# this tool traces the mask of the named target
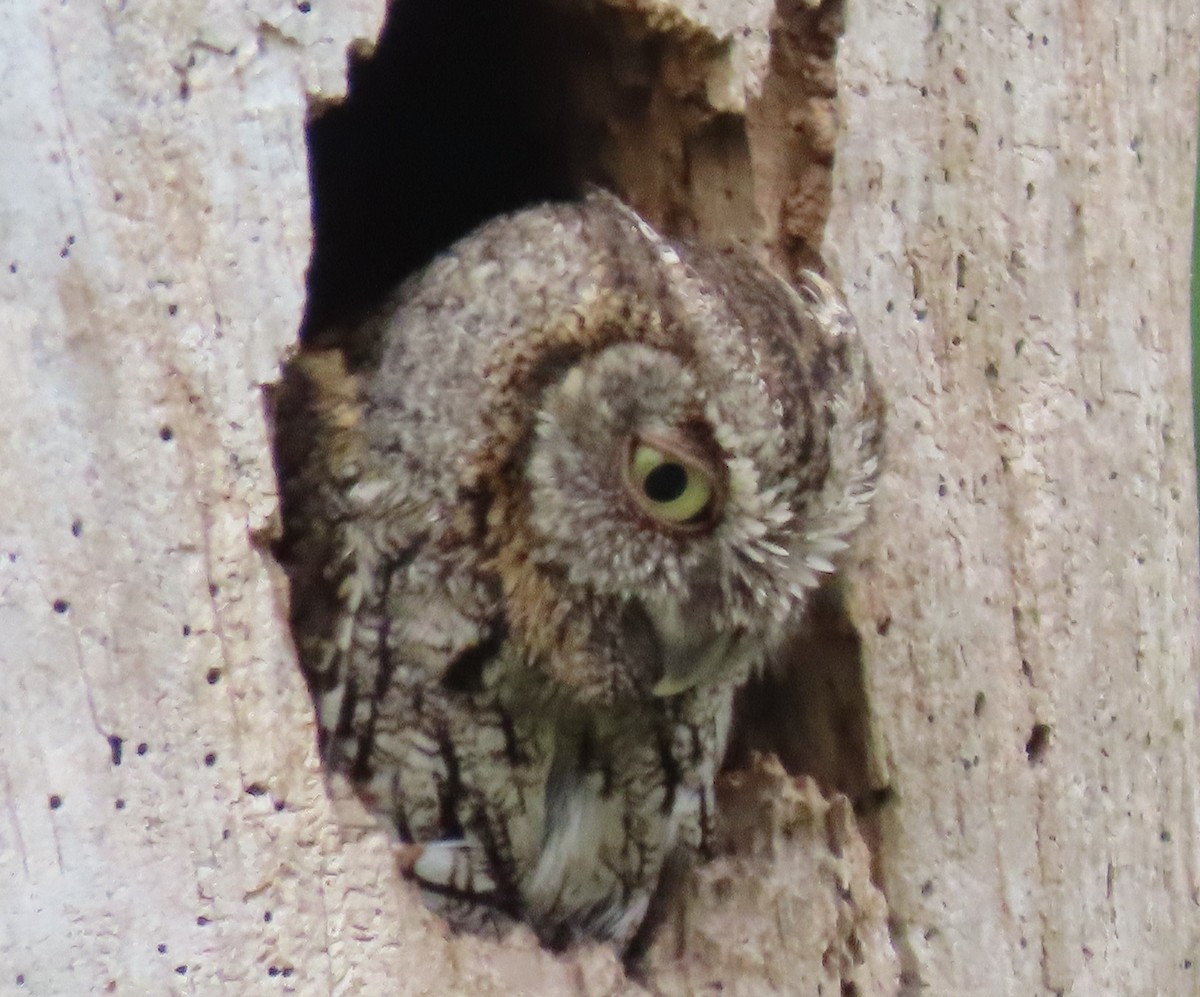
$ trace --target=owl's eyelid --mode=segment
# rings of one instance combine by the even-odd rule
[[[667,456],[698,469],[712,481],[715,491],[723,491],[726,471],[723,462],[715,456],[711,445],[707,446],[694,435],[682,430],[674,431],[652,431],[631,436],[628,445],[628,452],[632,453],[639,446],[648,446]]]

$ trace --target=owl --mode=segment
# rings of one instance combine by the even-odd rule
[[[714,823],[714,783],[726,744],[734,693],[794,629],[808,595],[866,515],[876,476],[881,407],[854,322],[836,291],[819,275],[806,271],[793,287],[745,254],[666,239],[615,197],[595,192],[581,202],[538,206],[487,222],[410,280],[363,330],[370,358],[351,373],[335,353],[304,353],[293,363],[279,411],[290,441],[281,447],[287,561],[293,582],[293,626],[316,702],[325,763],[350,777],[371,810],[395,833],[404,870],[452,924],[477,929],[527,921],[548,946],[604,938],[626,947],[639,931],[667,869],[706,851]]]

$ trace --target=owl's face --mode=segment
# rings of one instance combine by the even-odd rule
[[[711,682],[744,678],[746,668],[785,636],[817,579],[864,517],[876,470],[877,414],[873,389],[853,323],[833,288],[812,273],[795,290],[743,255],[712,254],[663,241],[635,216],[615,212],[623,252],[581,272],[576,294],[535,322],[491,368],[500,404],[489,405],[496,433],[510,442],[488,451],[507,455],[492,544],[511,623],[533,660],[554,673],[555,682],[584,696],[671,695]],[[642,271],[656,278],[643,286],[631,261],[640,252],[652,256]]]
[[[652,647],[647,667],[657,695],[673,694],[737,670],[733,660],[759,656],[791,618],[816,574],[803,549],[802,497],[795,480],[784,479],[777,444],[788,434],[762,384],[751,410],[731,411],[721,389],[671,351],[624,342],[582,359],[544,393],[527,465],[533,562],[564,575],[566,585],[599,601],[595,611],[622,623],[616,636],[607,625],[597,628],[605,641],[624,641],[630,649]],[[628,633],[649,626],[650,634]],[[640,663],[625,661],[630,673]]]

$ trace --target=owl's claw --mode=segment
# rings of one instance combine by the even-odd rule
[[[431,889],[448,890],[474,895],[490,893],[496,889],[496,884],[468,842],[459,839],[425,843],[401,843],[393,846],[393,853],[402,874]]]
[[[397,843],[392,846],[392,853],[401,874],[406,878],[415,878],[415,866],[424,850],[423,845],[408,843]]]

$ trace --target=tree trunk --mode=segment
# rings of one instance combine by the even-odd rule
[[[347,46],[378,35],[384,3],[93,5],[30,2],[9,12],[0,93],[0,325],[7,354],[0,381],[0,695],[0,993],[586,994],[657,993],[1060,994],[1187,994],[1200,988],[1197,756],[1197,514],[1187,331],[1188,254],[1196,127],[1198,14],[1184,2],[970,5],[825,1],[561,0],[521,13],[544,44],[561,42],[566,173],[605,179],[661,225],[706,239],[750,242],[785,271],[813,263],[819,245],[859,319],[888,401],[887,464],[874,515],[846,572],[844,607],[816,614],[774,718],[751,696],[743,706],[742,756],[722,787],[727,851],[698,873],[685,917],[664,926],[635,984],[603,946],[552,956],[522,933],[500,944],[451,935],[416,902],[379,836],[340,785],[327,792],[314,749],[312,710],[287,634],[287,585],[269,550],[279,519],[264,393],[298,339],[310,245],[305,94],[327,103],[344,93]]]
[[[845,120],[826,246],[841,268],[859,322],[878,330],[876,355],[891,397],[892,458],[856,591],[874,733],[897,795],[884,814],[878,864],[907,985],[933,993],[1182,994],[1200,990],[1197,906],[1197,521],[1188,334],[1189,225],[1196,128],[1196,9],[1188,4],[1030,4],[870,12],[852,4],[840,58]]]

